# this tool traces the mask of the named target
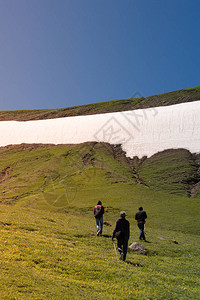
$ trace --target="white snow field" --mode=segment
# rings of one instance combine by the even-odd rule
[[[138,156],[140,158],[146,155],[148,157],[160,151],[171,149],[184,148],[193,153],[200,153],[200,101],[192,102],[153,108],[128,111],[82,116],[78,116],[52,119],[21,122],[15,121],[0,121],[0,146],[4,146],[12,144],[31,143],[54,144],[77,144],[90,141],[107,142],[111,144],[122,144],[122,148],[128,157]]]

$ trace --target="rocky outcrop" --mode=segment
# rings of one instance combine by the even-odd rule
[[[132,243],[129,247],[131,250],[135,251],[139,254],[141,254],[146,255],[147,253],[147,249],[141,244],[137,242]]]

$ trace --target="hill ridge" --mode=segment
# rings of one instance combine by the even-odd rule
[[[175,104],[190,102],[200,100],[200,86],[191,88],[179,90],[157,95],[145,97],[132,98],[106,101],[78,106],[58,109],[43,109],[29,110],[7,111],[0,111],[0,121],[24,121],[35,120],[52,119],[73,116],[100,114],[111,112],[116,112],[132,110],[163,106],[167,106]]]

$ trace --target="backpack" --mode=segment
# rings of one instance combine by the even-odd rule
[[[101,216],[101,212],[102,206],[99,205],[95,207],[94,214],[95,218],[99,218]]]
[[[124,232],[123,231],[119,231],[115,233],[115,236],[117,240],[123,240],[124,238]]]

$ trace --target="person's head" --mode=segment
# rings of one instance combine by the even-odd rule
[[[143,209],[142,205],[140,208],[139,206],[139,211],[142,211]]]
[[[102,201],[101,203],[100,199],[97,203],[97,205],[102,205]]]
[[[120,213],[120,217],[125,218],[126,214],[126,212],[125,211],[121,211]]]

